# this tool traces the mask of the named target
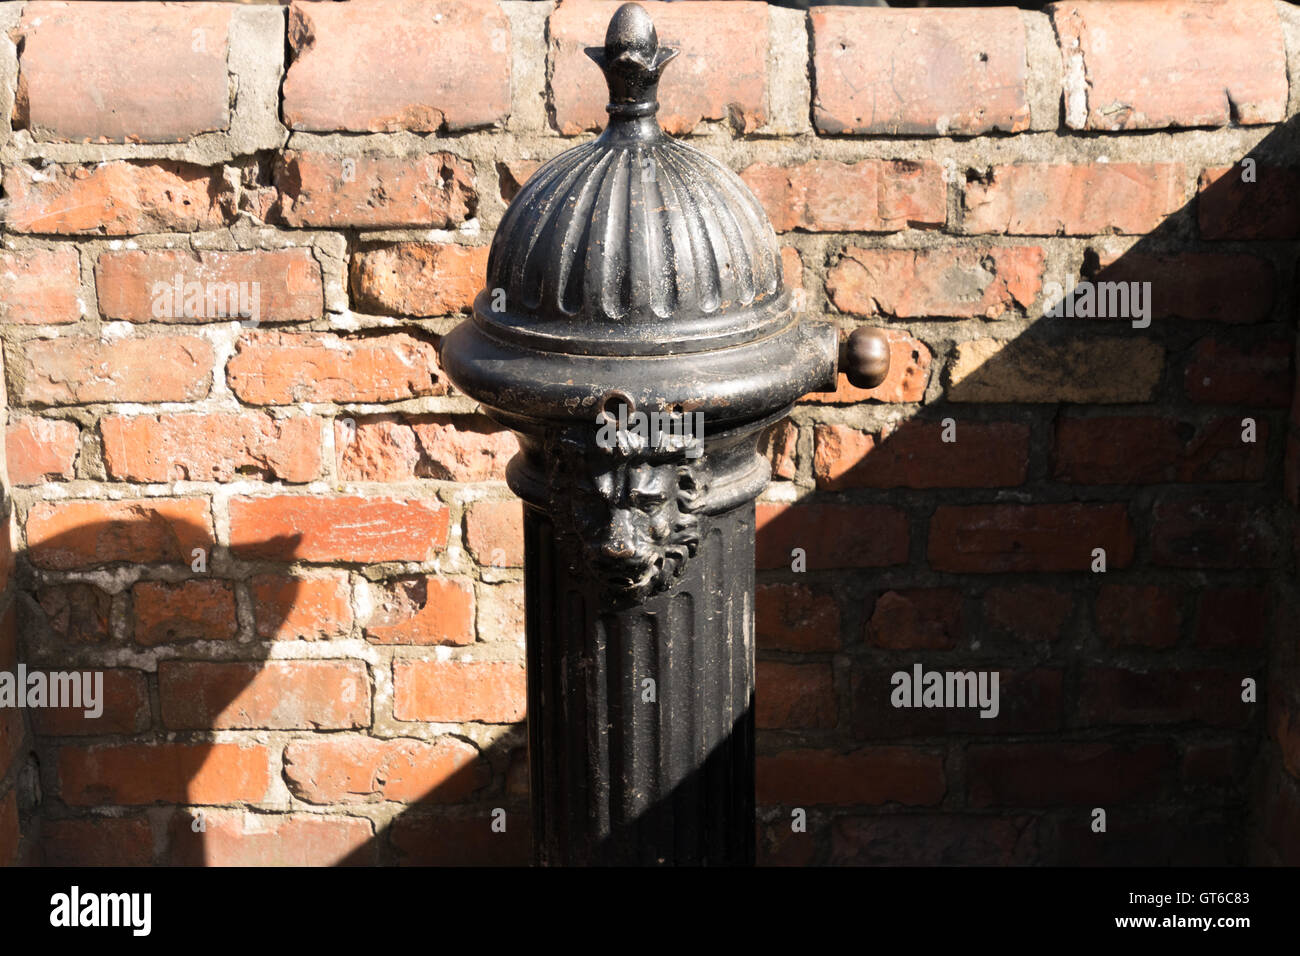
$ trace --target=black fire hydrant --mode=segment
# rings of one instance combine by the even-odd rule
[[[840,348],[837,327],[792,312],[775,235],[762,207],[737,175],[707,155],[665,135],[656,119],[659,76],[677,51],[661,47],[645,9],[628,2],[611,19],[603,48],[587,48],[609,85],[609,124],[600,137],[564,152],[537,170],[509,206],[491,244],[486,287],[476,299],[473,316],[443,339],[441,361],[454,384],[520,437],[521,450],[507,469],[508,485],[525,503],[528,736],[535,861],[544,864],[746,864],[754,861],[754,500],[770,480],[770,465],[757,451],[758,437],[807,392],[834,389]],[[880,383],[888,369],[888,345],[875,330],[858,329],[845,345],[849,379],[864,387]]]

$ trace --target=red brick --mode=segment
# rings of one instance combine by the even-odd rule
[[[1111,647],[1138,646],[1160,648],[1171,647],[1178,642],[1181,628],[1180,592],[1173,588],[1156,585],[1109,584],[1102,587],[1097,596],[1095,609],[1098,635]]]
[[[816,840],[812,833],[795,831],[792,827],[792,818],[779,816],[771,823],[760,820],[756,860],[758,867],[780,866],[803,867],[815,864],[818,848]]]
[[[1037,246],[981,248],[889,249],[848,249],[828,274],[826,289],[834,305],[845,313],[869,317],[920,318],[944,317],[993,319],[1023,313],[1032,305],[1042,288],[1044,251]]]
[[[0,321],[18,324],[64,324],[78,321],[86,310],[81,298],[80,265],[77,250],[66,245],[53,249],[32,249],[0,252]]]
[[[815,651],[829,651],[840,649],[840,611],[833,594],[804,585],[775,583],[757,586],[755,598],[756,640],[758,648],[766,650]]]
[[[343,158],[331,153],[288,150],[276,162],[274,180],[278,195],[268,215],[290,227],[349,227],[373,229],[412,227],[451,229],[475,215],[478,200],[472,164],[447,152],[407,157],[375,154]]]
[[[892,676],[900,670],[914,677],[911,666],[871,667],[857,664],[853,670],[851,682],[852,731],[856,738],[866,740],[905,737],[946,737],[955,734],[979,735],[1059,732],[1062,723],[1064,674],[1061,670],[1044,669],[1022,670],[998,669],[998,714],[993,717],[982,717],[978,699],[964,707],[893,707],[892,698],[895,686]],[[982,665],[954,668],[958,672],[973,672]],[[913,695],[921,691],[913,687]]]
[[[295,2],[290,4],[288,34],[290,62],[282,88],[284,121],[292,130],[372,132],[462,130],[504,122],[510,110],[511,42],[509,22],[497,3],[443,0],[433,7],[424,0],[374,0],[363,6]]]
[[[965,213],[963,221],[964,232],[1017,235],[1082,236],[1109,234],[1147,234],[1184,206],[1190,196],[1184,184],[1185,172],[1180,164],[1110,162],[1081,165],[1034,163],[993,166],[985,178],[968,176],[963,199]]]
[[[243,663],[164,661],[159,664],[158,678],[163,724],[171,730],[229,729],[347,729],[369,726],[371,706],[369,680],[366,665],[359,661],[319,660],[292,660]]]
[[[1049,642],[1057,640],[1073,606],[1073,595],[1052,587],[1031,585],[989,588],[982,597],[985,629],[1009,635],[1018,641],[1031,642]]]
[[[222,867],[316,867],[350,865],[375,865],[373,824],[368,820],[354,816],[287,813],[266,814],[232,810],[204,811],[202,832],[195,832],[193,815],[189,812],[178,812],[170,825],[170,850],[168,863],[172,865]]]
[[[534,172],[540,167],[542,161],[523,159],[505,158],[497,161],[496,166],[501,197],[507,204],[511,202]]]
[[[809,393],[801,401],[820,404],[851,404],[873,400],[890,403],[916,403],[923,400],[930,377],[932,358],[931,350],[922,342],[903,332],[888,328],[885,333],[890,349],[890,368],[886,379],[874,389],[861,389],[850,384],[842,371],[838,377],[836,391]]]
[[[78,336],[25,342],[20,359],[26,372],[14,395],[19,404],[64,405],[104,402],[193,402],[209,396],[214,358],[212,347],[206,340],[188,336],[155,336],[104,341]]]
[[[1036,819],[1024,816],[1001,818],[984,815],[892,814],[878,817],[840,817],[833,821],[831,863],[837,865],[872,866],[994,866],[1025,865],[1041,862]]]
[[[1286,339],[1275,339],[1239,346],[1205,337],[1195,344],[1185,366],[1184,387],[1189,400],[1199,403],[1222,405],[1246,405],[1287,408],[1292,398],[1292,355],[1293,343]]]
[[[941,755],[905,747],[882,746],[866,748],[843,754],[820,750],[792,750],[759,758],[757,766],[757,798],[760,803],[803,807],[826,804],[842,805],[899,803],[916,806],[937,805],[947,790]]]
[[[787,289],[792,291],[792,300],[797,298],[799,293],[803,293],[803,261],[800,253],[796,248],[789,246],[782,246],[780,250],[782,265],[782,271],[783,281]]]
[[[1276,123],[1285,118],[1288,90],[1283,31],[1273,4],[1265,0],[1232,0],[1193,4],[1176,0],[1151,3],[1121,3],[1076,0],[1049,6],[1063,53],[1067,76],[1078,70],[1081,86],[1086,75],[1086,113],[1082,102],[1076,108],[1067,82],[1066,121],[1073,128],[1110,130]]]
[[[1251,240],[1300,238],[1300,168],[1254,165],[1251,181],[1246,181],[1247,169],[1239,165],[1208,168],[1200,175],[1197,202],[1198,225],[1202,238],[1215,240],[1236,239]]]
[[[307,320],[322,316],[323,300],[321,269],[308,248],[238,252],[175,250],[131,250],[102,252],[96,266],[96,290],[103,317],[139,321],[205,320],[239,318],[268,322]],[[245,305],[256,306],[244,314]]]
[[[853,505],[821,504],[790,505],[764,502],[757,506],[757,559],[759,568],[790,568],[793,560],[791,551],[797,547],[805,552],[807,568],[811,570],[875,567],[906,563],[909,541],[909,524],[906,515],[896,508],[884,505]]]
[[[1107,569],[1124,568],[1132,561],[1136,541],[1125,504],[1064,503],[1060,504],[939,506],[931,519],[928,552],[931,567],[939,571],[990,573],[1009,571],[1069,571],[1090,570],[1093,548],[1105,548]]]
[[[529,862],[529,823],[527,813],[509,813],[504,819],[507,828],[501,832],[493,826],[502,817],[491,815],[486,811],[470,817],[433,817],[425,815],[403,814],[395,820],[389,832],[392,845],[400,865],[433,866],[522,866]]]
[[[257,405],[293,404],[299,402],[380,402],[443,394],[446,390],[438,365],[436,349],[432,344],[403,333],[367,338],[348,339],[328,334],[301,334],[265,332],[243,335],[226,369],[231,388],[242,402]]]
[[[836,490],[858,487],[892,488],[971,487],[1013,486],[1023,484],[1028,470],[1030,427],[1015,423],[962,422],[956,425],[953,442],[943,442],[944,424],[908,420],[891,429],[882,429],[878,437],[843,425],[816,425],[814,433],[814,473],[819,489]]]
[[[1057,419],[1052,474],[1059,480],[1079,484],[1147,484],[1177,482],[1262,481],[1267,465],[1267,420],[1257,420],[1256,443],[1243,443],[1241,417],[1216,418],[1201,425],[1171,417],[1137,416],[1082,417],[1063,414]]]
[[[141,564],[168,563],[191,564],[194,549],[204,549],[210,556],[213,538],[208,501],[203,498],[166,499],[152,498],[124,501],[90,501],[36,502],[28,513],[26,530],[29,560],[38,567],[56,570],[66,570],[116,562]]]
[[[11,789],[0,800],[0,866],[16,865],[18,861],[19,846],[21,838],[20,821],[17,803],[16,788]]]
[[[403,803],[459,803],[491,780],[490,768],[473,745],[453,737],[441,737],[431,741],[408,739],[379,739],[356,736],[291,741],[285,751],[284,776],[293,795],[312,804],[352,804],[391,801]]]
[[[433,576],[402,579],[371,586],[371,599],[374,609],[364,628],[364,637],[373,643],[407,645],[466,645],[474,642],[474,597],[472,587],[465,582]]]
[[[942,650],[954,648],[965,635],[962,593],[954,588],[925,588],[887,591],[875,598],[866,629],[867,642],[881,648]]]
[[[386,561],[427,561],[433,552],[445,546],[448,533],[448,510],[436,501],[382,497],[350,497],[270,496],[232,498],[230,502],[230,550],[240,558],[286,561],[375,563]]]
[[[702,2],[683,6],[651,0],[641,4],[653,19],[661,46],[681,50],[679,58],[667,68],[660,92],[659,120],[667,132],[676,135],[691,132],[702,120],[726,120],[746,134],[766,123],[768,52],[768,12],[765,4],[748,2]],[[550,89],[556,127],[566,136],[605,126],[607,91],[599,71],[583,51],[588,46],[601,46],[611,16],[620,6],[615,2],[579,2],[563,0],[549,18]]]
[[[7,225],[12,231],[23,233],[117,236],[145,233],[188,232],[220,229],[234,220],[232,187],[223,180],[221,167],[207,167],[161,159],[144,162],[114,160],[92,165],[45,165],[38,170],[25,164],[5,165],[2,184],[8,204]]]
[[[829,663],[790,663],[774,661],[759,661],[756,666],[755,719],[758,727],[764,729],[810,729],[835,727],[837,720],[837,704],[834,690],[832,669]]]
[[[1226,586],[1205,588],[1199,591],[1194,642],[1199,648],[1256,648],[1267,644],[1267,625],[1271,601],[1269,592],[1263,588]]]
[[[116,817],[97,816],[89,818],[43,820],[39,831],[44,865],[64,867],[111,866],[149,866],[153,863],[154,841],[149,821],[145,816]]]
[[[485,287],[489,246],[468,246],[451,243],[406,242],[362,251],[353,255],[350,266],[350,280],[354,307],[359,311],[385,315],[434,316],[471,312],[475,296]]]
[[[1182,778],[1193,785],[1233,786],[1245,770],[1242,749],[1236,742],[1210,742],[1206,743],[1190,743],[1186,745],[1182,763]]]
[[[271,750],[265,746],[215,742],[154,744],[134,743],[62,747],[58,753],[58,774],[62,800],[73,807],[109,804],[138,805],[157,803],[218,804],[241,801],[256,802],[265,799],[271,784]]]
[[[947,190],[941,166],[932,162],[866,160],[851,164],[819,159],[796,166],[776,166],[760,163],[747,167],[740,176],[762,202],[777,232],[803,231],[812,232],[895,232],[911,227],[941,227],[946,220]]]
[[[76,424],[70,421],[34,418],[23,418],[9,424],[6,433],[6,464],[10,481],[17,485],[39,484],[53,480],[67,480],[73,477],[80,433]]]
[[[400,416],[388,415],[349,420],[336,419],[336,447],[338,451],[338,473],[343,480],[392,482],[421,477],[470,483],[504,480],[506,464],[520,448],[514,434],[482,416]]]
[[[255,475],[264,479],[304,483],[320,477],[322,469],[322,421],[306,416],[276,419],[260,412],[220,413],[105,416],[99,424],[105,467],[110,477],[127,481],[166,482],[181,480],[227,482]]]
[[[294,577],[278,574],[262,574],[249,579],[249,589],[253,604],[256,636],[261,640],[324,640],[348,636],[352,626],[351,591],[347,573],[327,571],[311,577]]]
[[[772,470],[773,479],[794,479],[797,469],[796,459],[799,427],[787,418],[765,430],[759,441],[759,453],[768,460]]]
[[[234,591],[231,582],[208,579],[195,579],[175,583],[159,581],[140,581],[131,590],[135,641],[140,644],[151,646],[195,640],[233,640],[238,629]]]
[[[19,25],[19,79],[15,107],[15,127],[29,129],[41,139],[89,142],[180,142],[204,132],[228,129],[230,119],[231,83],[227,70],[231,8],[205,4],[137,3],[126,18],[115,4],[46,2],[38,0],[25,6]]]
[[[109,640],[109,620],[111,605],[111,595],[90,585],[76,583],[38,588],[34,594],[43,619],[42,623],[54,642],[87,645],[101,645]]]
[[[470,553],[480,565],[495,567],[520,567],[524,564],[523,531],[523,508],[520,500],[474,502],[465,511],[465,542]]]
[[[1183,253],[1167,255],[1145,254],[1131,251],[1099,257],[1097,269],[1086,276],[1092,282],[1150,282],[1151,286],[1146,301],[1152,319],[1174,318],[1240,324],[1266,321],[1272,314],[1276,292],[1276,272],[1269,261],[1254,255],[1223,253]]]
[[[402,721],[511,723],[524,719],[526,695],[524,668],[512,662],[493,662],[429,661],[400,659],[393,662],[393,717]]]
[[[1091,806],[1148,801],[1162,794],[1174,769],[1175,754],[1168,742],[1142,743],[1121,747],[1103,743],[1058,743],[973,746],[967,750],[967,783],[969,804],[973,807],[1008,806],[1040,807]]]
[[[819,132],[898,135],[972,135],[994,131],[1017,132],[1030,127],[1026,71],[1026,33],[1018,12],[1012,9],[950,10],[938,16],[928,10],[890,10],[820,7],[810,10],[814,85],[813,119]]]
[[[1250,720],[1255,705],[1242,702],[1241,671],[1197,670],[1158,670],[1145,673],[1121,668],[1091,668],[1084,672],[1079,691],[1079,717],[1085,724],[1095,726],[1184,724],[1190,722],[1223,727],[1243,727]]]
[[[102,674],[102,695],[99,700],[103,712],[96,718],[86,716],[87,706],[36,709],[32,713],[35,732],[44,736],[132,734],[148,729],[151,717],[145,674],[141,671],[121,668],[94,670],[77,669],[85,681],[90,674]]]
[[[1273,566],[1277,558],[1274,537],[1276,518],[1265,508],[1256,508],[1239,501],[1181,500],[1168,499],[1157,502],[1153,510],[1153,532],[1151,536],[1151,558],[1154,564],[1175,567],[1237,569]]]

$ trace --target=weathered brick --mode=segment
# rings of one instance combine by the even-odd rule
[[[458,803],[490,781],[490,770],[474,745],[453,737],[441,737],[431,741],[408,739],[377,739],[360,736],[333,736],[321,739],[291,741],[284,751],[284,774],[291,793],[312,804],[351,804],[390,801],[405,803]]]
[[[353,420],[354,424],[335,419],[339,477],[351,481],[400,481],[415,478],[431,478],[470,483],[504,479],[506,464],[518,450],[518,442],[513,433],[482,416],[369,416]]]
[[[1166,498],[1157,502],[1152,512],[1151,557],[1155,564],[1174,567],[1234,569],[1272,567],[1277,559],[1277,543],[1275,539],[1276,516],[1267,508],[1252,506],[1240,501]]]
[[[18,324],[64,324],[78,321],[87,310],[81,298],[80,263],[76,249],[64,245],[54,249],[32,249],[0,252],[0,321]]]
[[[1173,588],[1157,585],[1110,584],[1102,587],[1098,593],[1095,606],[1097,633],[1107,644],[1114,647],[1135,646],[1163,648],[1173,646],[1178,642],[1181,630],[1180,593]]]
[[[757,563],[760,568],[789,568],[795,559],[791,552],[799,548],[804,554],[808,569],[879,567],[907,562],[909,527],[906,515],[899,509],[885,505],[847,505],[818,503],[795,505],[761,502],[757,508]],[[862,534],[862,528],[871,528],[871,534]]]
[[[512,158],[507,157],[497,160],[496,165],[500,194],[503,200],[507,203],[511,202],[534,172],[540,167],[542,161],[536,160]]]
[[[257,412],[106,416],[99,421],[105,467],[111,478],[133,481],[168,482],[180,480],[228,482],[254,474],[264,479],[306,483],[320,476],[322,468],[322,421],[303,415],[281,419]]]
[[[452,243],[404,242],[354,253],[350,265],[350,281],[354,307],[359,311],[387,315],[420,316],[438,316],[471,311],[475,297],[485,284],[489,245],[469,246]]]
[[[1276,276],[1272,263],[1260,257],[1242,253],[1181,253],[1164,255],[1130,252],[1099,256],[1096,270],[1086,277],[1095,284],[1150,282],[1150,292],[1143,297],[1151,319],[1173,318],[1242,324],[1266,321],[1272,313],[1275,300]],[[1136,317],[1113,316],[1122,319]]]
[[[97,261],[95,275],[100,312],[104,317],[134,321],[208,320],[238,318],[269,322],[308,320],[321,317],[323,306],[321,268],[308,248],[230,252],[206,250],[132,250],[104,251]]]
[[[1263,588],[1223,586],[1202,589],[1198,596],[1194,644],[1201,648],[1248,648],[1265,646],[1268,639],[1267,625],[1271,602],[1270,593]]]
[[[1184,385],[1188,399],[1200,403],[1222,405],[1248,405],[1285,408],[1292,402],[1292,363],[1293,343],[1288,339],[1273,339],[1241,346],[1205,337],[1195,344],[1185,365]]]
[[[390,839],[400,865],[421,866],[527,866],[530,850],[527,814],[510,814],[505,832],[496,831],[492,825],[495,818],[487,814],[459,817],[407,813],[397,817],[390,830]]]
[[[893,814],[876,817],[837,817],[833,825],[830,863],[837,865],[870,866],[1000,866],[1032,864],[1041,860],[1037,819],[1028,816],[994,817],[982,815],[928,814]]]
[[[159,664],[158,679],[163,725],[172,730],[240,729],[349,729],[369,726],[371,707],[369,680],[366,665],[359,661],[321,660],[260,661],[256,662],[164,661]]]
[[[900,671],[913,678],[912,667],[884,667],[857,665],[853,671],[851,685],[852,724],[854,736],[864,740],[904,737],[934,737],[961,734],[979,735],[1058,732],[1062,723],[1064,675],[1060,669],[1013,670],[1003,667],[998,668],[997,714],[986,718],[978,698],[978,691],[960,707],[894,707],[891,699],[896,686],[892,676]],[[974,668],[954,668],[948,673],[974,672]],[[912,686],[914,704],[922,689]],[[962,683],[962,693],[970,685]]]
[[[930,162],[866,160],[853,164],[818,159],[795,166],[775,166],[759,162],[746,168],[740,176],[762,202],[777,232],[803,231],[812,232],[894,232],[913,227],[941,227],[946,219],[947,188],[940,165]]]
[[[756,643],[761,650],[828,651],[840,649],[840,610],[833,594],[804,585],[775,583],[757,586],[755,599]]]
[[[214,352],[207,340],[189,336],[155,336],[104,341],[80,336],[28,341],[21,348],[21,361],[26,371],[14,395],[21,404],[62,405],[104,402],[192,402],[206,397],[211,389]]]
[[[1163,793],[1175,768],[1175,754],[1168,742],[1138,743],[1123,747],[1105,743],[1057,743],[974,746],[967,750],[967,783],[969,804],[974,807],[1009,806],[1042,807],[1111,805],[1148,801]]]
[[[195,640],[232,641],[238,629],[234,591],[231,582],[211,579],[195,579],[180,582],[142,581],[133,586],[131,590],[135,642],[148,646]]]
[[[446,544],[448,531],[448,510],[437,501],[381,497],[355,497],[270,496],[232,498],[230,502],[230,548],[240,558],[288,561],[373,563],[387,561],[424,561]]]
[[[767,116],[768,12],[765,4],[741,1],[692,3],[686,6],[649,0],[642,5],[653,19],[661,46],[681,50],[678,60],[666,69],[666,80],[661,87],[659,119],[666,132],[677,135],[691,132],[702,120],[726,120],[746,134],[765,124]],[[549,17],[550,88],[556,126],[564,136],[604,126],[607,92],[598,69],[583,53],[587,46],[600,45],[618,2],[578,2],[563,0]]]
[[[1049,403],[1064,402],[1082,404],[1125,403],[1151,401],[1160,379],[1166,358],[1162,346],[1147,339],[1125,337],[1074,339],[1054,342],[1030,333],[1008,341],[985,338],[958,343],[950,372],[947,400],[956,402]]]
[[[1073,606],[1073,598],[1070,593],[1049,586],[1027,585],[1015,585],[1003,587],[993,587],[985,591],[981,603],[986,631],[998,634],[1006,634],[1018,641],[1033,642],[1049,642],[1057,640]]]
[[[101,695],[97,701],[102,713],[97,717],[87,716],[84,695],[79,705],[67,707],[36,708],[32,713],[35,733],[47,736],[133,734],[147,729],[152,721],[144,671],[122,668],[108,668],[94,670],[76,669],[88,681],[90,674],[102,674]]]
[[[866,317],[921,318],[995,318],[1022,313],[1030,307],[1041,290],[1044,261],[1043,248],[1035,246],[979,248],[958,247],[915,250],[849,248],[829,272],[826,287],[833,304],[843,312]]]
[[[874,597],[874,605],[870,605],[866,634],[867,642],[880,648],[942,650],[954,648],[965,637],[965,623],[963,617],[963,598],[961,592],[952,588],[923,588],[887,591]]]
[[[221,867],[317,867],[351,865],[376,865],[373,824],[368,820],[355,816],[293,813],[264,814],[235,810],[212,810],[204,813],[204,829],[196,833],[190,812],[177,812],[169,828],[169,865]]]
[[[757,764],[757,799],[762,803],[792,806],[869,804],[876,805],[892,802],[915,806],[937,805],[942,799],[947,787],[941,755],[908,747],[883,746],[866,748],[843,754],[821,750],[791,750],[759,758]]]
[[[758,728],[797,729],[832,728],[837,720],[837,705],[834,690],[832,669],[829,663],[793,663],[774,661],[759,661],[756,666],[755,689],[755,718]]]
[[[108,3],[68,3],[37,0],[25,6],[19,25],[19,78],[15,106],[15,127],[29,129],[40,139],[91,142],[181,142],[200,133],[227,129],[230,117],[231,81],[227,73],[231,8],[213,4],[137,3],[125,17],[120,9]]]
[[[812,64],[815,86],[813,116],[818,132],[901,135],[971,135],[995,131],[1018,132],[1030,126],[1026,70],[1026,31],[1015,9],[946,10],[941,17],[928,10],[882,10],[841,7],[811,8]]]
[[[268,215],[290,227],[349,227],[374,229],[411,227],[452,228],[475,216],[478,200],[472,164],[447,152],[405,157],[378,154],[345,157],[323,152],[288,150],[277,159],[273,178],[278,193]]]
[[[930,566],[939,571],[987,573],[1014,571],[1071,571],[1090,570],[1094,548],[1105,548],[1107,569],[1128,567],[1134,557],[1135,535],[1125,504],[1071,502],[1058,504],[940,505],[931,517],[928,550]]]
[[[1065,120],[1071,128],[1110,130],[1276,123],[1285,118],[1288,90],[1283,31],[1273,4],[1267,0],[1233,0],[1195,4],[1175,0],[1153,3],[1114,3],[1095,0],[1074,0],[1049,6],[1059,39],[1067,75]]]
[[[363,6],[291,2],[287,35],[291,59],[282,89],[284,121],[293,130],[375,132],[461,130],[503,122],[510,110],[510,28],[500,5],[466,0],[441,0],[435,6],[421,0],[375,0]]]
[[[1267,420],[1257,420],[1256,442],[1242,442],[1243,430],[1240,417],[1214,419],[1201,425],[1171,417],[1139,416],[1082,417],[1062,414],[1057,420],[1053,460],[1053,475],[1060,480],[1081,484],[1146,484],[1172,482],[1256,481],[1263,479],[1267,465]]]
[[[37,169],[22,163],[4,166],[2,184],[8,204],[7,226],[15,232],[46,234],[124,235],[161,232],[190,232],[219,229],[234,221],[233,192],[219,169],[162,159],[150,161],[113,160],[93,165],[47,165]]]
[[[208,500],[203,498],[166,499],[154,498],[125,501],[72,500],[34,503],[28,514],[26,530],[29,560],[40,568],[67,570],[115,562],[191,564],[195,548],[211,553],[213,537]]]
[[[143,816],[117,817],[96,816],[91,818],[57,819],[42,820],[40,837],[44,866],[149,866],[153,861],[154,841],[148,818]]]
[[[474,642],[474,599],[472,587],[465,582],[436,576],[423,576],[370,585],[372,612],[364,627],[364,635],[367,640],[378,644],[425,645],[466,645]]]
[[[437,362],[436,348],[431,344],[403,333],[374,337],[348,339],[328,334],[303,334],[261,332],[242,335],[226,370],[231,389],[244,402],[257,405],[293,404],[301,401],[370,402],[396,401],[408,398],[443,394],[446,390]]]
[[[310,577],[299,577],[272,573],[255,576],[249,582],[257,637],[262,640],[325,640],[348,635],[353,620],[348,577],[345,572],[327,571]]]
[[[1079,692],[1079,717],[1086,725],[1137,725],[1145,727],[1192,722],[1224,727],[1243,727],[1251,718],[1255,705],[1242,702],[1241,672],[1205,669],[1139,671],[1113,667],[1086,669],[1081,681]]]
[[[36,590],[35,599],[40,611],[41,624],[55,642],[85,645],[105,644],[109,639],[109,618],[111,607],[111,595],[88,584],[73,583],[43,587]]]
[[[820,392],[807,394],[801,401],[822,404],[849,404],[871,400],[893,403],[916,403],[923,399],[930,377],[932,353],[927,345],[904,332],[888,328],[885,333],[890,349],[890,368],[886,379],[874,389],[862,389],[850,384],[846,376],[841,371],[835,392]]]
[[[497,567],[521,567],[524,562],[523,533],[523,509],[520,500],[503,501],[481,501],[472,503],[465,511],[465,542],[470,553],[481,565]]]
[[[80,432],[75,423],[68,421],[28,417],[12,422],[6,429],[6,464],[10,481],[17,485],[40,484],[48,481],[72,478],[77,455]]]
[[[402,721],[512,723],[525,717],[526,691],[524,668],[513,662],[476,661],[429,661],[400,659],[393,662],[393,717]]]
[[[993,166],[983,177],[968,174],[963,196],[963,230],[968,233],[989,233],[1015,235],[1084,236],[1108,234],[1147,234],[1184,206],[1191,197],[1184,183],[1185,169],[1179,164],[1111,162],[1080,165],[1029,163]]]
[[[220,804],[240,801],[257,802],[265,798],[271,785],[271,751],[267,746],[217,742],[187,743],[171,742],[154,744],[130,743],[61,747],[58,753],[58,774],[62,801],[73,806],[90,806],[107,804],[142,805],[157,803],[186,804]]]
[[[961,422],[955,425],[954,441],[944,442],[944,424],[909,420],[876,436],[842,425],[817,425],[814,432],[814,474],[819,488],[834,490],[857,487],[906,488],[1015,486],[1024,483],[1028,467],[1030,426],[1014,423]]]
[[[1246,240],[1293,239],[1300,237],[1300,168],[1292,167],[1234,165],[1207,169],[1200,175],[1197,202],[1198,225],[1202,238],[1215,240],[1236,239]]]

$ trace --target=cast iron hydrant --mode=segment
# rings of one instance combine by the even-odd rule
[[[613,15],[603,47],[585,50],[606,75],[610,121],[601,136],[558,155],[535,172],[504,213],[490,250],[486,284],[469,319],[444,338],[440,355],[447,375],[495,420],[517,432],[522,450],[508,466],[508,484],[524,501],[529,760],[535,860],[543,864],[746,864],[754,860],[754,500],[770,480],[770,464],[757,451],[758,437],[807,392],[834,389],[840,350],[836,327],[792,312],[774,232],[760,204],[737,175],[707,155],[664,134],[656,119],[659,75],[677,51],[662,47],[645,9],[628,2]],[[888,345],[876,330],[858,329],[845,345],[849,379],[866,388],[881,382],[888,368]]]

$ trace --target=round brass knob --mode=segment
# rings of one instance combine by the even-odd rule
[[[875,388],[885,380],[890,370],[890,348],[887,336],[883,330],[869,327],[860,327],[853,331],[841,345],[839,366],[853,386],[866,389]]]

